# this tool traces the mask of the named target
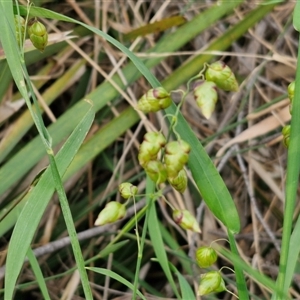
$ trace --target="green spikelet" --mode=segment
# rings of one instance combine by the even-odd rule
[[[173,178],[168,178],[169,183],[171,184],[173,188],[177,190],[178,192],[183,193],[185,190],[187,186],[187,175],[185,170],[183,169],[181,170],[180,170],[177,177]]]
[[[128,198],[133,197],[137,194],[138,191],[138,188],[134,185],[128,182],[124,182],[119,185],[119,191],[122,197],[126,199],[130,199]]]
[[[209,65],[205,73],[205,76],[206,80],[215,82],[215,83],[219,88],[224,90],[225,91],[237,91],[238,89],[238,83],[233,72],[232,71],[225,63],[221,61],[218,61],[214,63],[210,65]]]
[[[30,20],[28,23],[28,34],[30,39],[32,43],[35,47],[36,48],[42,52],[43,52],[48,42],[48,34],[45,26],[40,22],[35,19],[34,20]]]
[[[115,201],[110,201],[112,202],[107,203],[105,207],[99,214],[95,222],[95,225],[98,226],[107,224],[115,222],[118,220],[122,219],[126,214],[126,209],[125,205]]]
[[[182,140],[177,140],[179,141],[173,141],[166,144],[165,149],[164,162],[165,162],[168,175],[168,178],[175,178],[177,177],[179,172],[183,169],[184,165],[187,163],[189,156],[190,149],[190,145],[189,144]]]
[[[173,211],[173,219],[178,225],[184,229],[189,230],[190,230],[197,233],[201,233],[201,230],[197,221],[193,215],[187,210],[177,210],[177,209]]]
[[[207,268],[214,264],[215,263],[217,259],[217,255],[216,251],[212,248],[210,247],[204,246],[199,248],[198,248],[196,252],[196,260],[200,268]]]
[[[197,104],[205,118],[208,119],[210,118],[215,109],[215,105],[218,99],[217,89],[217,85],[214,82],[210,81],[197,81],[194,86],[193,93],[194,93],[194,97],[197,103]]]
[[[160,110],[164,109],[170,106],[172,102],[170,95],[165,89],[161,87],[158,87],[154,89],[151,89],[138,100],[137,109],[145,113],[152,112],[156,112]]]
[[[165,167],[163,163],[159,161],[155,160],[150,160],[145,167],[145,170],[147,174],[151,179],[153,181],[157,184],[160,184],[166,181],[167,179],[167,172]]]
[[[165,138],[161,132],[149,132],[145,134],[144,139],[144,140],[140,146],[139,150],[138,159],[141,166],[144,167],[151,160],[156,160],[158,152],[164,147],[166,143],[166,139]]]
[[[213,292],[220,292],[225,290],[225,286],[222,278],[219,272],[217,271],[211,271],[209,272],[201,275],[200,284],[199,283],[198,294],[201,296],[209,294]]]

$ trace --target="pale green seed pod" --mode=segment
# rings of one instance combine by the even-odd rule
[[[199,248],[198,248],[196,252],[196,260],[200,268],[205,268],[209,267],[215,263],[217,259],[217,254],[215,250],[213,248],[204,246]]]
[[[288,96],[291,102],[293,101],[294,97],[295,85],[295,81],[291,82],[288,86],[287,91],[288,89]]]
[[[170,106],[172,102],[172,100],[170,94],[162,87],[156,87],[158,88],[151,89],[139,99],[137,105],[137,109],[145,113],[152,112],[156,112],[160,110],[164,109]]]
[[[145,134],[144,139],[140,146],[138,155],[138,159],[141,166],[144,167],[151,160],[156,160],[158,152],[165,146],[166,142],[166,140],[164,136],[161,132],[149,132]]]
[[[211,271],[202,275],[201,274],[200,283],[198,289],[198,295],[201,296],[209,294],[218,290],[222,284],[222,278],[219,272],[217,271]]]
[[[166,144],[165,149],[164,162],[165,162],[168,175],[168,178],[173,178],[177,177],[179,172],[183,169],[184,166],[187,162],[189,157],[189,153],[191,149],[189,144],[186,142],[182,140],[177,140],[179,141],[173,141]]]
[[[35,47],[36,48],[42,52],[43,52],[48,43],[48,34],[45,26],[40,22],[35,19],[28,22],[28,34],[30,39],[32,43]]]
[[[194,97],[201,112],[207,120],[208,119],[209,119],[214,111],[215,110],[215,106],[218,99],[217,89],[217,85],[214,82],[210,81],[197,81],[194,86],[193,93],[194,93]]]
[[[214,293],[217,293],[222,292],[227,290],[225,284],[225,283],[222,277],[221,276],[221,281],[219,287],[216,289],[215,289]]]
[[[132,184],[128,182],[124,182],[119,185],[119,191],[122,197],[126,199],[127,199],[136,195],[138,191],[138,188]]]
[[[290,83],[287,90],[288,90],[288,96],[290,100],[290,114],[292,114],[292,109],[294,96],[295,86],[295,81],[294,81]]]
[[[287,149],[289,147],[290,139],[290,132],[291,126],[289,125],[287,125],[283,127],[282,130],[283,139],[283,143]]]
[[[145,167],[145,170],[147,174],[151,179],[153,181],[157,184],[160,184],[166,181],[167,179],[167,172],[165,167],[163,163],[157,160],[150,160]]]
[[[173,219],[178,225],[184,229],[189,230],[190,230],[197,233],[201,233],[201,230],[197,221],[193,215],[187,210],[174,210],[173,213]]]
[[[169,183],[171,184],[173,188],[177,190],[178,192],[183,193],[185,190],[187,186],[188,178],[187,180],[187,175],[185,169],[181,169],[183,170],[180,170],[177,177],[173,178],[168,178]]]
[[[126,209],[125,205],[115,201],[110,201],[112,202],[107,203],[105,207],[99,214],[94,224],[96,226],[105,225],[111,223],[112,223],[123,218],[126,214]]]
[[[219,88],[224,90],[225,91],[237,91],[238,89],[238,83],[233,72],[232,71],[224,62],[220,61],[217,61],[210,65],[209,65],[205,73],[205,76],[206,80],[215,82],[215,83]]]
[[[22,16],[16,15],[14,15],[14,19],[16,31],[16,38],[19,46],[22,46],[23,44],[25,33],[25,20]]]

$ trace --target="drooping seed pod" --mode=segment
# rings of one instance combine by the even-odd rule
[[[16,31],[16,38],[19,46],[22,46],[25,34],[25,20],[22,16],[16,15],[14,15],[14,19]]]
[[[140,146],[138,155],[138,159],[141,166],[144,167],[151,160],[156,160],[158,152],[165,146],[166,142],[166,140],[164,136],[161,132],[149,132],[145,134],[144,139]]]
[[[224,280],[221,276],[221,281],[219,287],[215,289],[214,293],[218,293],[220,292],[227,291]]]
[[[94,224],[97,226],[103,225],[107,224],[112,223],[123,218],[126,214],[126,209],[125,205],[115,201],[110,201],[112,202],[107,203],[105,207],[99,214]]]
[[[197,233],[201,233],[201,230],[197,221],[193,215],[187,210],[174,210],[173,213],[173,219],[178,225],[184,229],[189,230],[190,230]]]
[[[187,162],[189,157],[189,153],[191,149],[189,144],[186,142],[182,140],[177,140],[179,141],[173,141],[166,144],[165,149],[164,162],[165,162],[168,175],[168,178],[173,178],[177,177],[179,172],[183,169],[184,166]]]
[[[151,179],[151,180],[157,184],[160,184],[166,181],[167,179],[167,172],[165,167],[163,163],[157,160],[152,160],[148,162],[145,167],[145,170],[147,174]]]
[[[233,72],[232,71],[224,62],[220,61],[217,61],[212,64],[208,66],[207,70],[205,72],[205,76],[206,80],[215,82],[217,86],[225,91],[237,91],[238,89],[238,83]]]
[[[211,247],[208,247],[204,246],[199,248],[198,248],[196,252],[196,260],[200,268],[205,268],[209,267],[215,263],[217,259],[217,254],[215,250]]]
[[[219,271],[211,271],[201,275],[200,282],[198,290],[198,295],[201,296],[209,294],[213,292],[220,292],[220,290],[218,290],[224,286],[225,289],[225,285],[222,284],[222,278]]]
[[[152,112],[156,112],[160,110],[164,109],[170,106],[172,102],[172,100],[170,94],[162,87],[156,87],[158,88],[151,89],[139,99],[137,105],[137,109],[145,113]]]
[[[171,184],[173,188],[177,190],[178,192],[183,193],[185,190],[186,189],[188,180],[187,179],[187,175],[185,169],[181,169],[183,170],[180,170],[177,176],[178,177],[172,178],[168,178],[169,183]]]
[[[132,184],[128,182],[124,182],[119,185],[119,191],[122,197],[126,199],[127,199],[136,195],[138,191],[138,188]]]
[[[295,86],[295,81],[294,81],[290,83],[287,90],[288,90],[288,96],[290,100],[290,114],[292,114],[292,109],[294,96]]]
[[[215,110],[215,106],[218,99],[217,89],[217,85],[214,82],[210,81],[197,81],[195,84],[193,89],[194,97],[201,112],[207,120],[208,119],[209,119],[214,111]]]
[[[42,52],[43,52],[48,43],[48,34],[46,28],[42,23],[35,19],[28,21],[28,34],[30,39],[32,43],[35,47],[36,48]]]
[[[283,127],[282,130],[283,139],[283,143],[287,149],[289,147],[290,139],[290,134],[291,126],[289,125],[287,125]]]
[[[287,91],[288,89],[288,96],[291,102],[293,101],[294,97],[295,85],[295,81],[291,82],[288,86]]]

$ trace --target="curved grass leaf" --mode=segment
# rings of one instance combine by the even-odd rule
[[[48,292],[45,280],[43,275],[39,264],[37,259],[34,254],[31,248],[29,247],[27,252],[27,256],[31,265],[33,272],[35,275],[36,279],[41,291],[44,300],[51,300],[51,299]]]
[[[90,270],[97,273],[107,276],[108,276],[118,281],[126,286],[130,289],[133,290],[134,288],[133,284],[132,284],[124,278],[116,273],[110,270],[102,268],[92,267],[87,267],[86,269]],[[146,299],[143,294],[139,291],[137,289],[136,293],[144,300],[146,300]]]
[[[300,32],[300,2],[298,1],[296,1],[296,4],[294,9],[293,18],[293,25],[295,29],[299,32]]]
[[[195,300],[196,298],[192,289],[190,285],[185,278],[177,269],[174,265],[171,265],[171,269],[174,271],[178,278],[180,288],[182,296],[182,300],[183,299]]]
[[[169,267],[169,263],[163,241],[159,225],[155,204],[151,198],[147,197],[148,205],[149,205],[148,212],[148,227],[149,233],[152,243],[153,248],[156,256],[175,294],[178,299],[182,299],[181,298],[178,292],[173,278]],[[154,191],[155,187],[154,182],[147,177],[146,194],[151,195]]]
[[[291,122],[290,144],[288,150],[287,169],[286,190],[284,217],[281,252],[280,255],[280,262],[279,273],[277,281],[280,291],[286,293],[290,285],[296,264],[299,259],[299,238],[300,224],[300,219],[299,215],[292,236],[291,234],[293,223],[293,219],[295,211],[295,205],[297,197],[297,191],[299,184],[300,160],[299,151],[300,137],[298,129],[300,125],[300,45],[300,38],[298,41],[298,50],[297,59],[298,57],[295,85],[295,90],[293,104],[293,112]],[[278,299],[276,294],[272,299]],[[297,3],[295,10],[298,5],[298,11],[300,7]]]
[[[216,243],[215,245],[215,249],[224,256],[227,260],[235,265],[238,265],[240,269],[244,270],[244,272],[248,274],[255,282],[262,285],[272,292],[276,292],[279,294],[277,294],[279,298],[275,298],[275,299],[280,300],[289,300],[291,299],[287,294],[280,291],[277,284],[270,278],[263,274],[259,271],[255,269],[244,261],[240,256],[228,251],[228,250],[220,246]],[[242,299],[244,298],[239,298]]]

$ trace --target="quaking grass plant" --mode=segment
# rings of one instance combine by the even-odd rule
[[[183,94],[180,103],[176,106],[172,100],[170,82],[160,83],[149,70],[155,59],[143,62],[124,46],[106,33],[76,20],[51,11],[32,6],[21,6],[2,0],[0,3],[1,15],[6,17],[0,19],[0,36],[7,63],[20,93],[25,100],[40,136],[39,151],[48,155],[49,167],[38,175],[22,198],[23,205],[17,217],[7,252],[4,291],[4,299],[13,299],[18,277],[26,255],[29,261],[44,299],[51,299],[43,273],[31,248],[31,243],[36,230],[54,191],[57,193],[80,276],[84,299],[93,299],[92,291],[87,274],[87,270],[113,278],[132,290],[132,299],[147,299],[139,288],[140,282],[140,271],[146,243],[149,234],[155,256],[163,271],[172,289],[173,295],[178,299],[196,299],[197,295],[227,291],[222,272],[225,266],[217,270],[210,269],[200,276],[195,294],[186,278],[168,258],[164,243],[165,234],[158,217],[157,202],[165,202],[173,212],[173,220],[184,229],[200,232],[199,224],[189,211],[174,207],[163,194],[163,184],[167,182],[182,194],[189,182],[184,165],[188,164],[192,177],[206,204],[217,219],[226,227],[231,251],[218,246],[218,241],[197,250],[196,257],[197,264],[202,268],[211,268],[215,262],[219,253],[230,260],[235,268],[229,271],[235,274],[236,297],[240,299],[250,299],[249,292],[245,278],[245,274],[263,285],[271,292],[273,299],[290,299],[288,292],[300,249],[296,238],[299,234],[298,218],[291,235],[293,210],[295,203],[299,169],[299,138],[294,128],[298,128],[299,117],[300,77],[298,67],[296,75],[291,126],[285,136],[288,141],[288,160],[285,211],[279,273],[276,283],[267,276],[248,266],[241,258],[238,251],[235,236],[240,230],[240,222],[237,210],[225,183],[180,110],[193,85],[194,97],[204,116],[209,118],[214,110],[217,99],[216,87],[224,90],[236,91],[238,87],[234,74],[222,61],[208,64],[209,59],[205,56],[202,66],[189,82],[185,91],[176,91]],[[78,24],[102,37],[125,53],[133,63],[128,69],[128,75],[136,68],[147,80],[152,87],[138,102],[137,108],[146,113],[164,109],[170,124],[168,134],[165,138],[160,132],[147,133],[139,149],[138,160],[147,175],[147,183],[145,194],[138,196],[138,188],[130,183],[123,183],[118,190],[126,200],[126,204],[114,201],[108,203],[96,221],[96,225],[109,224],[123,218],[126,212],[125,206],[132,200],[135,210],[132,218],[123,226],[121,230],[101,252],[91,260],[85,259],[77,237],[73,219],[63,186],[63,181],[72,168],[71,162],[81,146],[83,150],[93,143],[82,145],[93,121],[94,113],[104,105],[94,100],[92,95],[80,103],[68,132],[69,137],[55,156],[53,147],[61,140],[45,126],[26,67],[23,47],[27,26],[33,45],[42,52],[47,45],[47,34],[37,19],[43,17]],[[86,266],[92,261],[126,247],[120,239],[133,228],[135,228],[138,255],[136,263],[136,271],[131,282],[123,276],[108,269]],[[246,19],[250,24],[251,18],[258,18],[272,9],[277,3],[266,3]],[[238,5],[238,3],[223,3],[206,14],[221,15]],[[0,174],[3,179],[2,192],[12,185],[9,177],[5,178],[5,171],[10,168],[8,163]],[[299,31],[299,6],[296,6],[294,16],[295,26]],[[146,203],[141,210],[137,210],[139,196],[146,196]],[[123,118],[130,116],[137,119],[137,115],[132,108]],[[10,226],[4,216],[1,220],[2,229]],[[228,37],[240,34],[237,29],[229,32]],[[144,221],[140,235],[139,222],[144,216]],[[221,45],[216,43],[211,45],[212,49]],[[131,80],[135,80],[137,75],[132,75]],[[185,254],[184,259],[189,260]],[[251,20],[255,23],[258,19]]]

